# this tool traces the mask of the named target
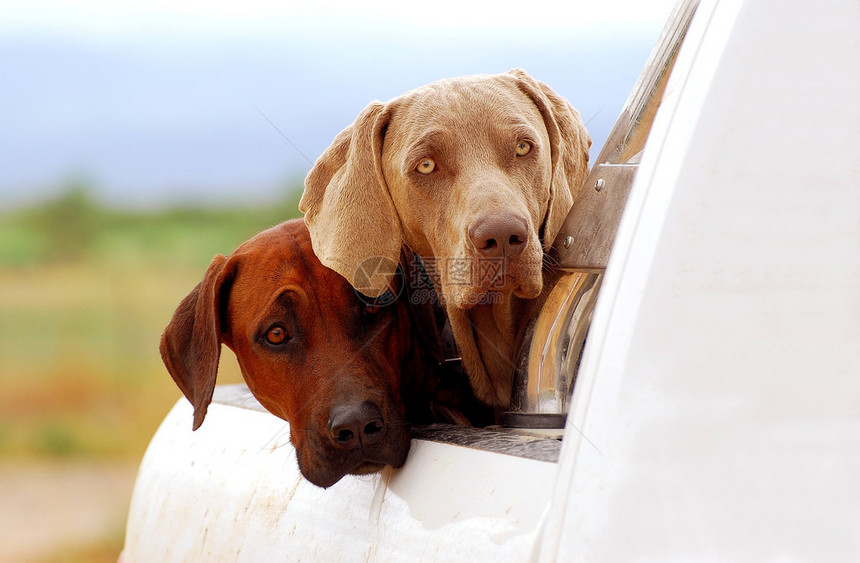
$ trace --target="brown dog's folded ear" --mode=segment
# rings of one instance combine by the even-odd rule
[[[515,69],[508,72],[517,79],[518,86],[537,106],[542,115],[550,139],[552,156],[552,175],[550,199],[542,230],[542,239],[545,251],[550,248],[572,206],[573,202],[588,174],[589,149],[591,145],[591,140],[579,113],[563,98],[556,93],[547,85],[533,78],[521,69]]]
[[[382,172],[381,158],[384,132],[389,120],[385,105],[374,101],[356,118],[355,122],[339,134],[317,161],[307,177],[299,208],[305,215],[305,221],[310,231],[314,252],[323,264],[341,274],[358,290],[371,297],[378,297],[388,288],[399,258],[402,238],[399,219]]]
[[[164,364],[179,388],[194,408],[193,431],[202,424],[213,395],[221,349],[221,327],[222,291],[228,288],[234,272],[233,262],[218,254],[209,266],[203,279],[179,305],[161,338],[160,351]]]

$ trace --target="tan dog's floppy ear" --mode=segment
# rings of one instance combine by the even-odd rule
[[[382,172],[381,156],[385,129],[390,118],[383,103],[374,102],[365,108],[352,124],[339,134],[317,161],[305,180],[305,189],[299,205],[311,234],[313,250],[322,263],[342,275],[358,290],[371,297],[377,297],[386,291],[391,281],[400,255],[401,235],[400,222]]]
[[[551,246],[569,212],[573,202],[588,174],[589,151],[591,140],[579,113],[566,101],[545,84],[533,78],[520,68],[509,71],[517,80],[518,87],[536,104],[542,115],[550,139],[552,156],[552,175],[550,199],[542,230],[542,238],[544,249],[548,250]]]
[[[221,326],[222,294],[229,286],[235,270],[234,262],[218,254],[209,266],[203,279],[179,305],[161,338],[160,350],[163,361],[174,381],[194,408],[193,431],[202,424],[213,395],[221,349]]]

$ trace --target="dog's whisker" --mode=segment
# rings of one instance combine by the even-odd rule
[[[270,119],[255,105],[255,109],[286,141],[296,152],[300,155],[312,166],[313,166],[312,160],[306,156],[290,138],[285,135],[281,129],[277,127],[274,122]]]
[[[241,396],[237,400],[238,404],[242,406],[246,406],[253,403],[258,402],[249,389],[247,392],[243,392]]]
[[[544,253],[542,263],[542,270],[551,273],[555,273],[559,271],[559,262],[557,258],[548,253]]]
[[[591,122],[594,119],[604,110],[606,106],[604,106],[599,109],[586,121],[585,122],[585,126],[587,127]]]
[[[542,264],[545,266],[551,266],[556,267],[559,263],[558,258],[549,252],[545,252],[542,256]]]
[[[265,443],[261,446],[259,452],[262,452],[268,449],[275,449],[282,447],[285,443],[278,444],[281,438],[283,438],[285,434],[289,437],[290,427],[289,423],[284,422],[280,429]],[[271,445],[272,443],[277,444],[272,448]],[[288,439],[286,443],[290,443]]]

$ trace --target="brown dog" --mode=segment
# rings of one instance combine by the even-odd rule
[[[312,236],[314,250],[323,262],[356,284],[360,263],[375,255],[395,261],[404,243],[426,261],[446,306],[455,337],[477,396],[489,404],[503,406],[509,403],[519,331],[537,306],[544,287],[543,252],[552,244],[588,171],[589,137],[577,111],[551,89],[520,70],[498,75],[479,75],[439,81],[407,93],[387,103],[372,102],[332,143],[308,175],[301,204]],[[376,295],[383,291],[388,280],[384,278],[367,294]]]
[[[428,308],[412,307],[404,296],[385,307],[360,297],[343,277],[322,265],[313,254],[309,234],[303,220],[294,220],[265,231],[240,246],[229,258],[216,255],[200,284],[182,301],[162,337],[161,354],[169,373],[194,407],[194,430],[202,424],[213,394],[222,342],[234,351],[244,377],[252,393],[266,409],[290,423],[290,439],[296,450],[301,473],[317,486],[328,487],[348,473],[362,474],[376,471],[387,465],[398,467],[405,461],[410,441],[406,421],[419,423],[445,418],[462,423],[466,420],[452,405],[464,397],[453,373],[443,372],[432,355],[434,334],[417,328],[436,330],[440,316]]]

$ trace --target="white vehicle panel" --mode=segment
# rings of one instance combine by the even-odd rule
[[[716,558],[733,560],[778,557],[829,560],[860,552],[860,290],[860,4],[851,0],[827,0],[815,3],[753,0],[702,3],[681,51],[645,149],[606,274],[574,395],[561,457],[558,486],[542,552],[546,558],[607,560]]]

